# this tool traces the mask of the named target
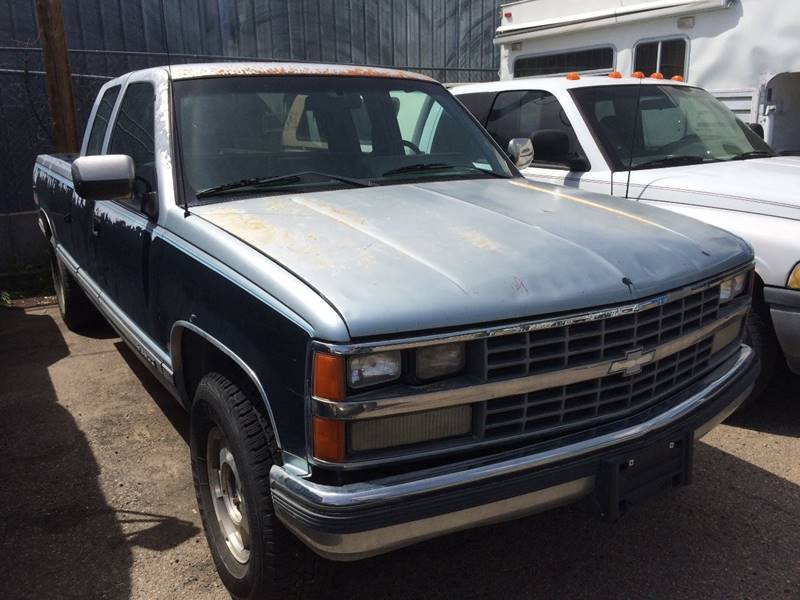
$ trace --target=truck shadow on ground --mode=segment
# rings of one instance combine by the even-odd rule
[[[174,546],[197,533],[194,525],[172,517],[116,511],[108,505],[99,481],[100,469],[87,440],[68,408],[60,404],[48,370],[71,353],[54,319],[42,312],[0,308],[0,424],[0,446],[4,454],[0,466],[0,557],[0,597],[17,599],[70,597],[124,599],[131,595],[132,546],[158,550]]]
[[[800,437],[800,376],[791,373],[785,365],[781,364],[777,369],[776,375],[762,397],[751,405],[731,416],[725,423],[733,426],[783,436]]]
[[[126,343],[120,340],[113,345],[139,380],[146,391],[173,427],[181,436],[185,443],[189,445],[189,415],[178,402],[164,387],[147,368]]]

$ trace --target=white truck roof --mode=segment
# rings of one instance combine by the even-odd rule
[[[683,82],[666,79],[658,79],[647,77],[641,79],[633,77],[612,78],[606,75],[582,76],[578,79],[569,79],[563,76],[518,78],[485,83],[478,83],[452,86],[451,91],[458,94],[476,92],[495,91],[524,90],[533,88],[547,91],[613,85],[633,85],[641,83],[643,85],[669,85],[695,87]]]

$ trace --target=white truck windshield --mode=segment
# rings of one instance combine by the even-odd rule
[[[773,156],[774,152],[759,136],[743,123],[726,107],[704,90],[687,86],[634,84],[577,88],[570,91],[584,117],[588,126],[610,160],[615,170],[638,169]]]

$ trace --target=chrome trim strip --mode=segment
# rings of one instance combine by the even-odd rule
[[[470,508],[371,530],[341,535],[322,533],[292,518],[279,501],[274,504],[276,513],[284,524],[317,553],[326,558],[341,561],[357,560],[396,549],[431,538],[464,529],[518,518],[576,501],[592,492],[595,486],[595,476],[588,476],[524,494]]]
[[[256,373],[233,351],[220,341],[192,323],[184,320],[178,320],[173,325],[170,332],[170,346],[171,354],[176,357],[175,371],[181,372],[182,368],[181,356],[177,346],[180,342],[181,329],[189,330],[203,338],[219,350],[239,366],[250,379],[257,389],[266,407],[278,448],[282,448],[278,430],[267,395]]]
[[[469,330],[457,333],[424,335],[392,340],[343,344],[328,343],[321,341],[314,341],[314,348],[335,354],[349,354],[396,350],[453,342],[469,341],[477,339],[536,331],[611,318],[643,311],[718,285],[724,280],[741,272],[751,271],[754,267],[754,262],[732,269],[710,280],[690,285],[641,302],[586,312],[573,313],[562,317],[542,319],[510,325],[501,325]]]
[[[352,420],[383,417],[477,402],[519,394],[527,393],[604,377],[608,375],[611,369],[619,360],[613,359],[597,363],[540,374],[488,383],[447,389],[431,392],[368,400],[336,402],[312,396],[312,409],[316,415],[331,419]],[[743,318],[749,308],[747,304],[722,318],[692,333],[657,347],[653,352],[653,362],[664,358],[691,346],[737,319]]]
[[[756,358],[751,347],[742,344],[733,364],[720,376],[682,402],[644,422],[586,440],[495,463],[484,464],[471,468],[465,468],[454,465],[451,470],[422,479],[407,480],[400,476],[339,486],[322,485],[290,474],[278,465],[271,467],[270,477],[272,493],[287,498],[289,502],[335,511],[367,507],[405,500],[434,492],[438,492],[513,474],[562,461],[573,459],[620,444],[637,440],[657,430],[664,428],[689,415],[719,393],[746,370]],[[746,391],[730,403],[728,408],[742,402],[750,391]]]

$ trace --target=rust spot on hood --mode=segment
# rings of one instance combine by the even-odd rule
[[[501,249],[501,245],[487,236],[483,232],[476,230],[463,230],[457,232],[460,237],[475,247],[482,250],[498,251]]]

